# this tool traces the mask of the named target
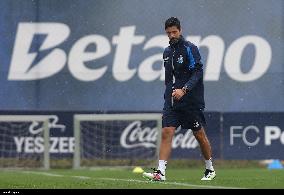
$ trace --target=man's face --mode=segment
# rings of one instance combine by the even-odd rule
[[[181,35],[181,30],[180,30],[175,26],[170,27],[166,28],[166,32],[169,38],[169,40],[175,39],[179,39]]]

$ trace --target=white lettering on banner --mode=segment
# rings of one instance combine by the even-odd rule
[[[148,127],[145,127],[143,130],[141,126],[142,122],[140,121],[135,121],[131,123],[123,130],[123,131],[120,138],[120,143],[122,147],[127,148],[143,147],[150,148],[154,148],[157,146],[152,142],[155,142],[157,139],[157,128],[154,128],[152,129]]]
[[[234,145],[234,138],[237,137],[242,137],[242,133],[238,133],[238,134],[234,132],[237,130],[241,130],[242,128],[242,126],[231,126],[230,129],[230,145]]]
[[[14,137],[14,141],[16,146],[16,151],[19,153],[23,152],[26,153],[40,153],[44,152],[44,138],[41,136],[36,136],[36,135],[40,134],[43,130],[42,124],[41,126],[39,122],[33,121],[29,127],[29,133],[33,135],[35,135],[31,137]],[[49,149],[50,153],[73,153],[74,151],[75,141],[74,137],[50,137],[50,147]],[[66,131],[66,126],[63,124],[58,124],[59,119],[57,115],[46,115],[49,119],[49,121],[48,125],[49,129],[58,129],[62,132]]]
[[[66,126],[62,124],[57,124],[57,123],[59,119],[57,115],[48,115],[49,120],[48,127],[49,129],[53,128],[60,129],[61,132],[64,132],[66,128]],[[39,122],[35,121],[33,121],[29,128],[29,132],[34,135],[38,134],[43,131],[43,128],[44,127],[40,126]]]
[[[44,141],[43,137],[14,137],[14,139],[16,146],[16,151],[19,153],[43,153],[44,151]],[[50,145],[49,152],[52,153],[73,153],[74,151],[75,141],[74,137],[50,137]]]
[[[257,134],[259,133],[259,129],[255,126],[251,125],[252,126],[248,126],[244,128],[242,127],[244,126],[231,126],[230,131],[230,145],[234,145],[234,139],[232,138],[237,137],[241,137],[244,143],[248,146],[254,146],[258,144],[260,140],[260,139],[257,135],[257,137],[254,142],[249,142],[247,139],[247,134],[248,130],[254,130]],[[239,129],[243,129],[242,133],[240,134],[235,133],[235,130],[241,130]]]
[[[111,42],[102,35],[88,35],[79,39],[71,48],[68,59],[68,66],[71,73],[75,78],[81,81],[94,81],[100,79],[106,73],[109,66],[108,64],[100,65],[99,68],[87,68],[84,63],[90,61],[94,61],[111,53],[111,43],[116,46],[112,68],[112,74],[115,80],[122,82],[130,80],[136,73],[142,81],[149,82],[159,79],[161,81],[165,79],[163,75],[162,52],[144,59],[137,67],[129,68],[130,57],[132,56],[132,47],[143,43],[146,36],[139,35],[135,35],[136,26],[128,26],[120,28],[118,35],[114,35]],[[67,61],[67,57],[66,50],[60,49],[59,45],[68,39],[70,33],[70,29],[66,24],[60,23],[26,23],[20,22],[18,26],[8,77],[8,80],[36,80],[50,77],[62,70]],[[272,51],[270,44],[264,38],[255,35],[243,36],[233,41],[226,51],[224,40],[220,37],[216,35],[210,35],[202,39],[201,36],[191,36],[185,37],[200,47],[206,47],[208,50],[207,63],[205,66],[205,73],[204,77],[205,81],[218,81],[220,78],[223,57],[224,59],[224,69],[230,78],[242,82],[250,82],[258,79],[266,73],[271,63]],[[245,73],[241,72],[241,60],[244,50],[249,45],[254,45],[255,51],[254,62],[251,67],[251,70]],[[162,49],[168,45],[168,39],[166,35],[158,35],[149,39],[144,45],[143,50],[147,50],[153,48],[160,48]],[[35,35],[46,35],[46,39],[39,47],[37,52],[31,52],[32,44]],[[47,55],[34,65],[33,64],[40,52],[45,51],[50,50]],[[87,52],[86,49],[91,44],[96,45],[96,52]],[[162,65],[159,70],[154,70],[153,65],[158,62]]]
[[[272,55],[271,48],[268,42],[264,39],[260,37],[256,36],[244,36],[234,41],[229,47],[225,56],[224,66],[226,71],[231,78],[237,81],[246,82],[253,81],[259,78],[264,74],[265,74],[268,69],[270,65]],[[256,52],[255,50],[255,54],[254,63],[250,71],[244,74],[241,70],[241,60],[242,54],[246,46],[247,46],[250,44],[254,45]]]
[[[280,128],[277,126],[266,126],[265,129],[265,145],[271,145],[271,141],[274,140],[279,139],[282,144],[284,145],[284,131],[282,132]]]
[[[118,81],[126,81],[132,78],[136,71],[135,69],[130,70],[128,67],[129,61],[131,54],[132,45],[136,45],[141,43],[145,40],[145,36],[135,36],[135,26],[130,26],[128,27],[122,27],[118,36],[114,36],[112,41],[117,47],[114,59],[113,68],[113,74],[114,78]]]
[[[24,137],[14,137],[14,141],[16,145],[16,150],[19,154],[22,150],[23,143],[24,141]]]
[[[193,134],[191,130],[189,128],[184,134],[179,132],[183,129],[181,129],[181,126],[179,126],[176,130],[175,135],[172,142],[172,148],[177,148],[179,147],[183,149],[188,149],[192,148],[193,149],[198,147],[198,143]]]
[[[92,35],[81,38],[77,41],[73,46],[70,51],[68,63],[70,71],[73,76],[79,80],[84,81],[90,81],[99,79],[106,72],[107,68],[106,64],[100,68],[96,69],[90,69],[85,66],[84,62],[95,60],[106,55],[110,53],[111,49],[111,47],[108,41],[105,37],[98,35]],[[96,52],[89,52],[85,51],[88,45],[91,45],[89,44],[93,44],[97,45],[96,50]]]
[[[241,139],[246,146],[255,146],[259,144],[260,140],[261,139],[259,135],[260,131],[258,127],[253,125],[251,125],[246,127],[240,126],[231,126],[230,129],[230,145],[235,145],[234,140],[237,138],[241,138]],[[272,141],[273,140],[277,140],[278,138],[280,142],[283,146],[284,144],[284,134],[278,126],[265,126],[264,129],[264,145],[266,146],[270,146]],[[253,142],[248,141],[247,136],[248,131],[253,131],[256,133],[256,137]]]
[[[142,129],[142,122],[140,121],[134,121],[128,125],[123,131],[120,138],[120,143],[122,147],[127,148],[143,147],[150,148],[155,148],[156,146],[156,142],[158,134],[157,128],[143,127]],[[193,135],[191,130],[186,130],[185,134],[179,133],[181,129],[182,128],[178,127],[172,142],[172,146],[173,148],[177,148],[179,147],[183,149],[196,148],[198,145],[198,143]]]
[[[63,50],[58,48],[54,48],[63,42],[67,39],[70,33],[70,29],[66,24],[58,23],[19,23],[17,32],[11,61],[10,70],[8,76],[8,80],[34,80],[46,78],[51,76],[59,72],[64,66],[66,62],[66,54]],[[36,34],[43,34],[47,36],[42,45],[38,48],[38,52],[29,52],[33,39]],[[31,67],[39,52],[52,48],[53,50],[35,65]]]
[[[253,146],[257,145],[260,139],[259,137],[256,138],[254,142],[249,142],[246,137],[248,130],[254,130],[258,135],[259,133],[259,129],[255,126],[249,126],[245,128],[244,127],[243,133],[244,137],[243,135],[243,140],[245,144],[249,146]]]

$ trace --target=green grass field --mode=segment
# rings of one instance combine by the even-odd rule
[[[226,168],[216,169],[217,177],[212,181],[200,181],[203,170],[199,168],[173,169],[167,170],[167,181],[163,182],[156,182],[148,181],[143,178],[141,173],[132,173],[132,169],[91,169],[75,170],[61,169],[45,171],[41,170],[0,170],[0,189],[213,189],[225,189],[229,188],[238,189],[238,188],[261,189],[284,188],[284,170],[268,170],[264,168],[236,168],[232,169]]]

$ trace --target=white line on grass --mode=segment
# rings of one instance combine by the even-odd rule
[[[85,176],[71,176],[71,177],[79,179],[93,179],[91,177]]]
[[[70,177],[80,179],[92,179],[91,177],[85,176],[73,176],[56,174],[43,172],[31,171],[25,171],[22,173],[29,173],[42,175],[54,177]]]
[[[28,175],[28,173],[42,175],[56,177],[64,177],[64,175],[55,174],[51,173],[42,172],[32,171],[23,171],[23,173],[27,173]]]
[[[22,173],[27,173],[36,174],[54,177],[70,177],[80,179],[88,179],[99,180],[118,181],[130,182],[143,183],[157,184],[170,185],[182,186],[189,187],[205,188],[220,189],[243,189],[245,188],[232,187],[222,186],[204,185],[193,184],[177,182],[167,182],[163,181],[163,182],[152,181],[148,181],[133,179],[126,179],[108,178],[94,178],[86,176],[63,175],[50,173],[33,171],[25,171]],[[206,182],[208,182],[207,180]]]
[[[219,186],[205,185],[191,184],[187,183],[173,182],[168,182],[162,181],[164,182],[154,181],[147,181],[132,179],[124,179],[108,178],[99,178],[103,180],[121,181],[130,182],[147,183],[153,183],[169,185],[175,185],[179,186],[194,187],[205,188],[222,189],[245,189],[243,188],[231,187],[223,186]]]

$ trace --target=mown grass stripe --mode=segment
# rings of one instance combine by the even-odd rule
[[[170,185],[181,186],[198,188],[202,188],[219,189],[245,189],[243,188],[233,187],[209,185],[205,185],[193,184],[177,182],[165,182],[167,181],[162,182],[148,181],[133,179],[127,179],[109,178],[94,178],[85,176],[71,175],[63,175],[51,173],[42,172],[30,171],[25,171],[25,173],[39,174],[41,175],[55,177],[70,177],[80,179],[87,179],[100,180],[117,181],[143,183],[156,183],[164,185]],[[209,181],[204,181],[207,182]]]

